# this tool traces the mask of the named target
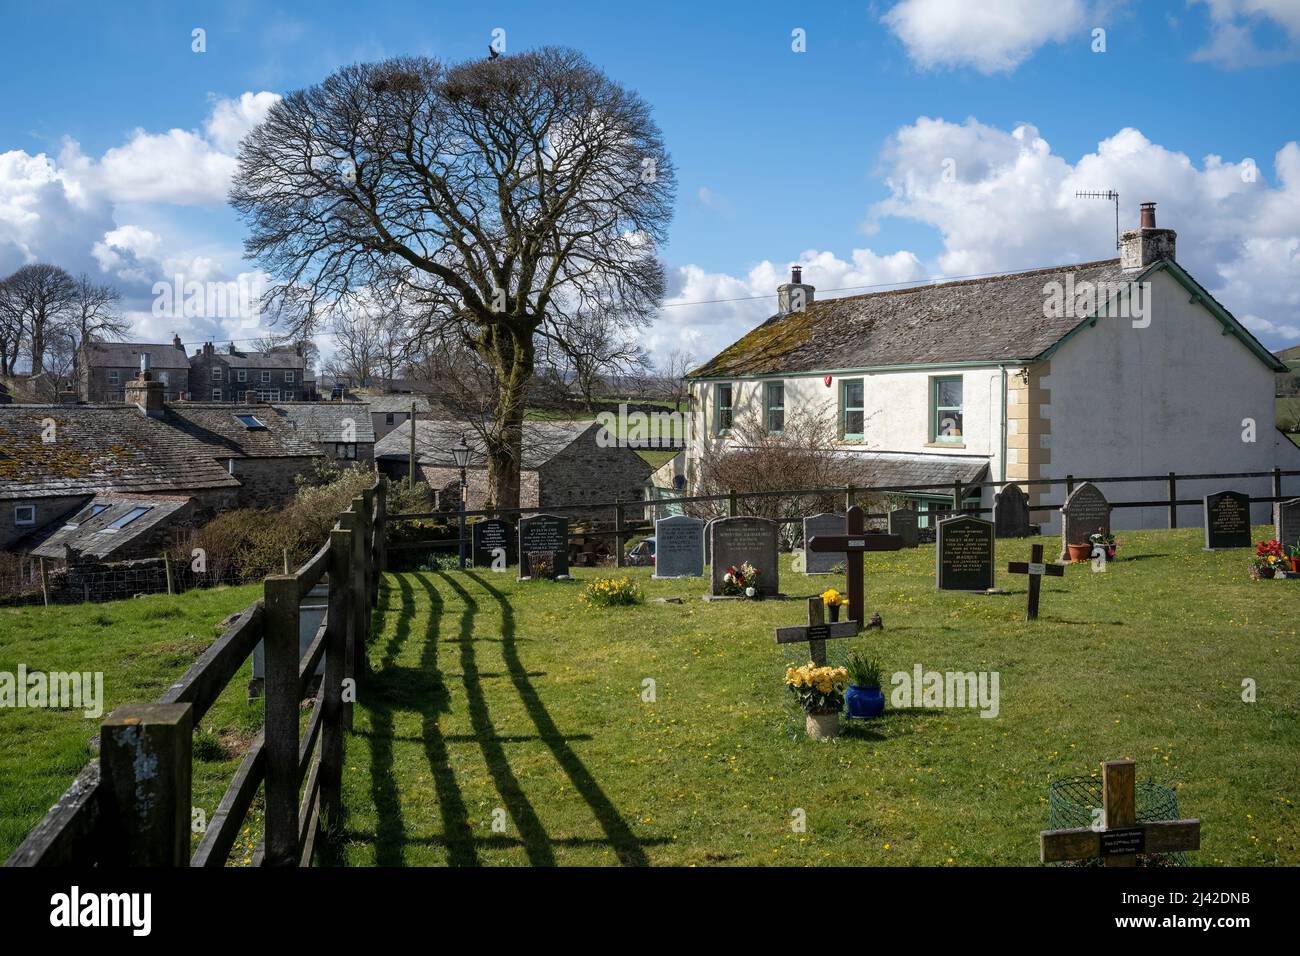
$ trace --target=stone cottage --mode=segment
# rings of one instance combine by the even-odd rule
[[[97,403],[123,403],[126,384],[134,378],[145,357],[155,379],[162,385],[164,401],[170,402],[190,397],[190,361],[178,336],[169,344],[100,341],[92,338],[83,343],[77,354],[76,367],[78,397],[81,401]]]
[[[300,438],[312,442],[322,455],[344,462],[358,461],[374,462],[375,437],[370,410],[364,403],[320,403],[275,404],[270,406],[280,418],[292,424]]]

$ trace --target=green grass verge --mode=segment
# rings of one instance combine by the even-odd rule
[[[1168,532],[1124,532],[1122,559],[1101,574],[1077,565],[1062,579],[1047,579],[1040,622],[1024,623],[1025,577],[998,573],[1002,597],[934,591],[934,547],[868,558],[868,608],[884,614],[884,633],[830,643],[833,664],[855,646],[877,651],[888,673],[913,669],[999,672],[1000,714],[987,720],[973,710],[897,710],[828,743],[809,742],[781,676],[800,653],[774,645],[773,628],[805,619],[803,601],[704,603],[702,580],[650,581],[648,569],[631,569],[651,603],[601,611],[582,609],[578,593],[598,572],[579,568],[577,583],[518,583],[510,573],[390,573],[381,596],[382,624],[369,651],[374,673],[363,685],[344,770],[347,814],[337,859],[348,864],[740,864],[1035,865],[1051,779],[1096,773],[1102,759],[1132,757],[1142,778],[1176,788],[1183,814],[1203,821],[1202,850],[1189,856],[1192,865],[1300,864],[1295,757],[1300,751],[1300,654],[1296,613],[1300,582],[1248,580],[1246,551],[1205,553],[1198,528]],[[795,599],[818,592],[837,578],[793,574],[783,557],[782,588]],[[1029,542],[999,542],[998,563],[1028,559]],[[1242,679],[1258,682],[1258,703],[1242,702]],[[806,833],[791,828],[796,809],[806,812]],[[641,699],[648,678],[656,683],[655,702]],[[653,604],[654,597],[680,597],[683,603]]]
[[[250,605],[261,595],[260,585],[192,591],[180,596],[157,595],[109,603],[46,607],[0,608],[0,671],[14,674],[21,663],[30,671],[103,672],[104,715],[123,704],[154,702],[218,635],[216,625],[231,613]],[[91,740],[97,737],[100,719],[86,717],[82,711],[25,708],[0,710],[0,860],[7,857],[92,758]],[[203,721],[195,741],[194,804],[210,817],[263,717],[261,701],[246,703],[246,687],[251,665],[247,663]]]

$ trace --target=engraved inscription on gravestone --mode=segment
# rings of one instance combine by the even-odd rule
[[[829,574],[835,566],[843,563],[843,556],[838,554],[808,551],[807,542],[818,536],[845,535],[845,518],[844,514],[828,513],[820,513],[803,519],[803,530],[805,574]]]
[[[711,594],[716,597],[723,594],[723,579],[729,567],[739,567],[747,561],[758,570],[758,592],[765,597],[779,594],[779,567],[777,559],[776,523],[763,518],[739,516],[717,519],[710,524],[710,531],[712,558],[711,573]]]
[[[520,578],[530,577],[532,573],[528,554],[536,552],[551,552],[554,556],[554,572],[557,576],[569,574],[568,522],[566,518],[560,516],[541,514],[522,519],[519,525],[519,554]]]
[[[1087,544],[1091,535],[1100,531],[1110,533],[1110,506],[1102,492],[1092,482],[1085,482],[1075,489],[1066,500],[1061,509],[1062,523],[1062,545],[1060,560],[1068,560],[1068,544]]]
[[[703,547],[704,521],[684,514],[660,519],[655,522],[655,569],[653,577],[658,578],[700,576],[703,572]]]
[[[938,589],[980,591],[994,587],[994,523],[973,516],[965,515],[942,520],[938,525],[936,552],[936,585]]]
[[[1210,550],[1251,547],[1250,500],[1248,495],[1231,490],[1204,496],[1204,516],[1205,548]]]
[[[492,567],[499,551],[504,551],[505,563],[511,565],[517,563],[516,540],[510,525],[502,519],[490,518],[472,525],[472,562],[477,568]]]

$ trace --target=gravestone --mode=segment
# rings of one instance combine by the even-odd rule
[[[518,562],[515,536],[509,523],[500,519],[487,519],[472,525],[472,562],[476,568],[491,568],[495,566],[499,556],[503,551],[505,565],[512,565]]]
[[[953,590],[982,591],[994,587],[994,527],[992,522],[969,515],[959,515],[939,522],[937,533],[936,560],[936,585],[938,589]]]
[[[993,510],[993,519],[996,538],[1016,538],[1029,536],[1030,514],[1028,495],[1015,484],[1008,484],[994,497]]]
[[[703,572],[703,551],[704,521],[684,514],[660,519],[655,522],[655,565],[654,578],[693,577],[701,576]]]
[[[1275,503],[1275,537],[1283,545],[1289,547],[1300,547],[1300,498]]]
[[[803,519],[804,565],[804,574],[830,574],[835,566],[844,562],[842,556],[832,553],[814,553],[808,550],[807,544],[813,537],[821,536],[844,535],[846,526],[844,514],[821,513]]]
[[[520,520],[518,535],[518,555],[521,579],[532,577],[529,554],[536,552],[551,552],[554,556],[554,575],[569,575],[569,556],[568,523],[566,518],[554,515],[540,514]]]
[[[1060,560],[1068,559],[1068,544],[1087,544],[1091,535],[1100,531],[1110,534],[1110,505],[1100,490],[1092,482],[1085,482],[1075,489],[1067,498],[1061,509],[1062,531],[1062,545]]]
[[[897,535],[903,539],[903,546],[907,548],[914,548],[918,546],[919,540],[919,533],[917,512],[909,507],[900,509],[892,510],[888,513],[888,534]]]
[[[711,530],[714,523],[719,518],[714,518],[705,523],[703,542],[703,561],[705,565],[711,564]]]
[[[1205,496],[1204,507],[1205,549],[1210,550],[1251,547],[1251,543],[1250,500],[1248,495],[1231,490]]]
[[[723,578],[730,566],[738,568],[744,563],[749,562],[758,572],[756,588],[761,596],[774,596],[779,594],[779,567],[777,557],[777,525],[765,518],[738,516],[716,519],[710,523],[709,532],[711,556],[711,596],[723,596]]]

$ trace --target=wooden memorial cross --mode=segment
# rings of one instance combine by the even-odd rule
[[[853,620],[830,623],[824,623],[824,604],[820,597],[808,598],[808,624],[804,626],[791,626],[776,629],[776,642],[780,644],[805,642],[809,644],[811,661],[818,666],[825,666],[827,662],[826,653],[826,640],[832,638],[842,638],[855,636],[858,632],[859,622]]]
[[[866,534],[864,528],[865,512],[858,506],[852,506],[846,513],[846,536],[815,536],[807,542],[807,548],[811,551],[822,553],[845,553],[848,600],[848,619],[861,627],[864,620],[864,590],[862,557],[865,552],[897,551],[905,547],[902,535],[878,534]]]
[[[1024,574],[1029,576],[1028,598],[1026,620],[1034,620],[1038,618],[1041,583],[1043,575],[1060,577],[1064,575],[1064,565],[1043,562],[1043,545],[1033,544],[1031,550],[1031,562],[1010,562],[1007,569],[1009,573]]]
[[[1100,858],[1106,867],[1131,867],[1136,865],[1136,855],[1199,850],[1200,822],[1195,819],[1138,823],[1136,817],[1136,795],[1135,764],[1131,759],[1102,762],[1103,808],[1099,826],[1040,832],[1040,859],[1043,863]]]

